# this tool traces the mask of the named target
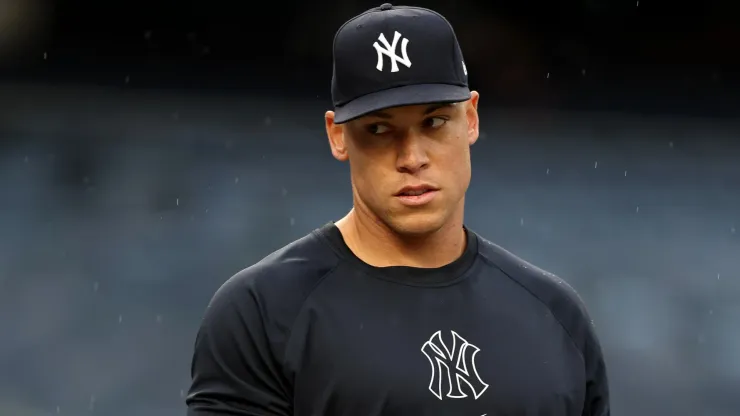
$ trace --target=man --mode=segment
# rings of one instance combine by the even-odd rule
[[[205,313],[196,341],[192,367],[192,386],[187,397],[188,415],[333,416],[510,415],[609,416],[607,377],[599,343],[585,308],[574,291],[560,279],[529,264],[475,234],[463,225],[464,198],[471,176],[469,148],[478,139],[478,93],[468,90],[467,72],[453,29],[443,17],[428,9],[383,5],[353,18],[340,28],[334,40],[333,111],[326,112],[325,121],[332,154],[340,161],[349,161],[354,207],[344,218],[292,243],[232,277],[216,293]]]

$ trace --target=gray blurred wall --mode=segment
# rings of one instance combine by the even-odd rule
[[[0,85],[0,416],[82,415],[129,416],[183,416],[183,392],[188,388],[190,356],[200,318],[213,292],[226,278],[283,245],[344,214],[351,206],[347,167],[331,158],[323,129],[324,100],[300,102],[172,92]],[[473,147],[474,177],[469,194],[466,222],[472,229],[572,283],[587,303],[601,337],[611,377],[614,415],[729,416],[740,412],[740,125],[726,120],[653,118],[621,114],[491,110],[483,93],[481,104],[482,139]]]

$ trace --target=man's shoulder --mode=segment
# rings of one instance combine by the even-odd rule
[[[290,383],[283,366],[292,336],[292,331],[306,300],[312,292],[339,262],[338,257],[315,231],[273,252],[255,264],[240,271],[224,282],[213,296],[204,314],[196,339],[192,363],[193,382],[187,401],[192,414],[215,414],[219,409],[224,412],[260,414],[268,407],[277,414],[288,414],[291,407],[289,388]]]
[[[510,278],[523,286],[535,296],[546,303],[569,301],[575,304],[581,304],[582,302],[576,291],[562,278],[527,261],[504,248],[479,236],[480,244],[480,253],[490,265],[499,269]]]
[[[265,306],[280,304],[287,306],[293,304],[301,304],[320,283],[327,276],[334,270],[339,263],[340,259],[328,244],[324,242],[318,232],[314,231],[301,238],[294,241],[273,252],[254,264],[241,270],[229,278],[217,292],[237,302],[247,296]]]
[[[490,266],[496,268],[546,306],[574,340],[584,340],[584,332],[589,330],[591,322],[586,306],[577,292],[566,280],[525,260],[500,246],[489,241],[479,236],[480,244],[480,254]]]

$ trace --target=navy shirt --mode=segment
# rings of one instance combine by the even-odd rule
[[[192,385],[186,400],[189,416],[245,415],[346,416],[584,416],[609,416],[607,376],[601,350],[587,311],[574,290],[559,278],[528,263],[468,230],[466,251],[458,260],[441,268],[373,267],[354,257],[334,224],[329,224],[279,250],[229,279],[216,293],[209,305],[197,336],[192,364]]]

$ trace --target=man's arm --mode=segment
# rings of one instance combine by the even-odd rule
[[[586,323],[588,327],[586,339],[586,346],[584,352],[584,356],[586,367],[587,384],[586,385],[586,396],[582,416],[610,416],[610,411],[609,390],[607,372],[602,350],[593,326],[590,320]]]
[[[241,279],[231,279],[216,292],[207,309],[196,338],[191,370],[192,382],[186,401],[188,416],[288,416],[292,414],[288,383],[282,374],[280,365],[273,352],[259,299],[252,287]]]

